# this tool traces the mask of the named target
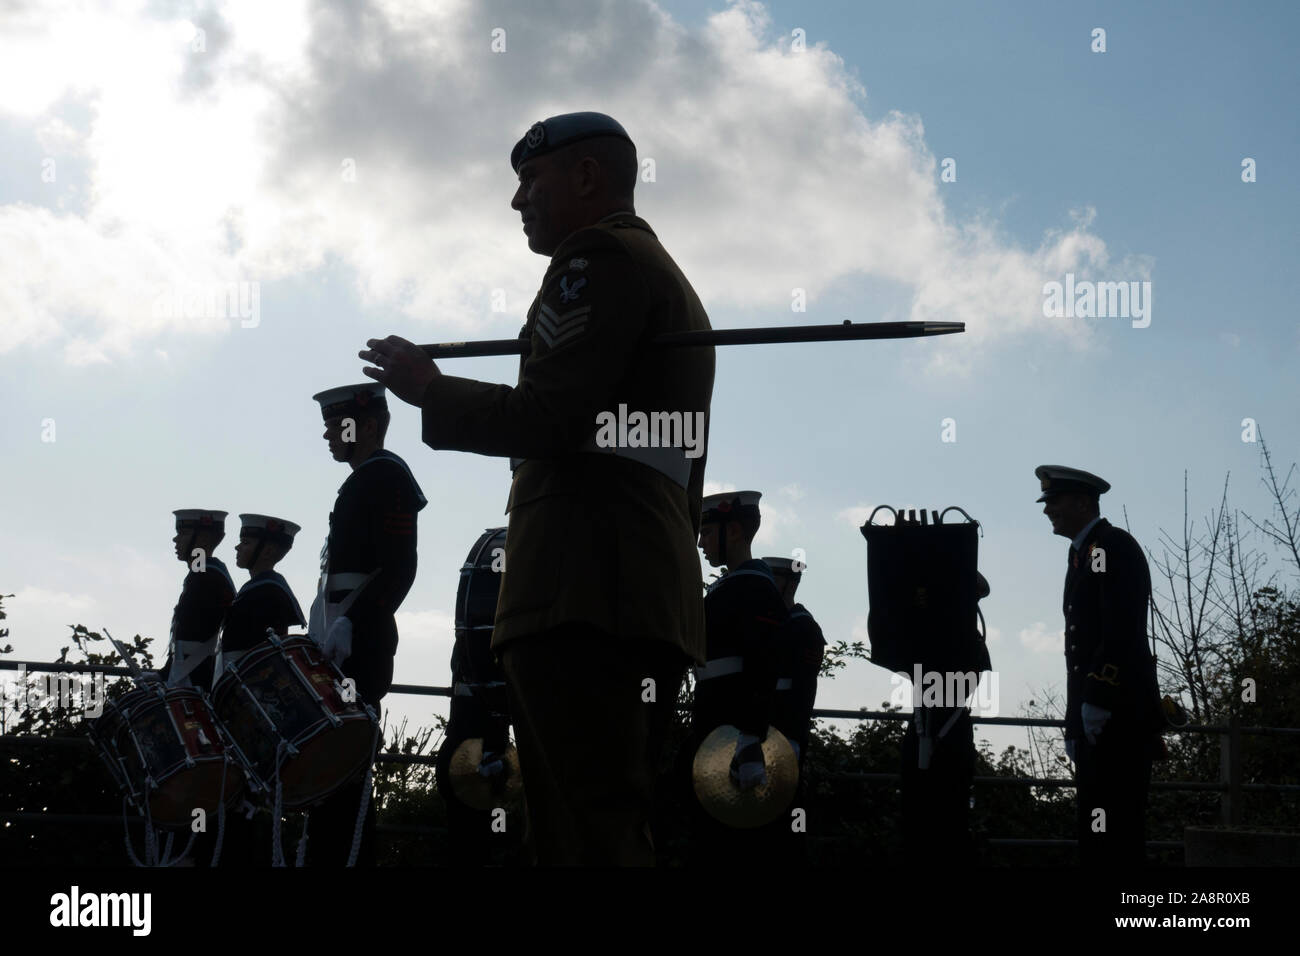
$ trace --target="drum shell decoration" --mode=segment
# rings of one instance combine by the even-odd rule
[[[357,702],[344,701],[341,689],[344,675],[324,657],[315,642],[302,636],[264,642],[244,655],[221,676],[212,692],[213,707],[248,766],[250,779],[272,796],[279,776],[282,806],[288,810],[313,805],[358,776],[373,761],[377,723],[372,709]]]
[[[90,728],[90,737],[119,787],[137,809],[148,814],[154,825],[166,829],[190,829],[196,808],[209,815],[217,813],[223,801],[226,807],[232,806],[246,787],[242,766],[230,750],[225,733],[202,694],[191,688],[164,689],[160,684],[135,689],[116,701],[107,702],[105,711]]]

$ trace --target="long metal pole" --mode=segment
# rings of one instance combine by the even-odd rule
[[[652,345],[662,347],[693,347],[727,345],[770,344],[920,337],[958,333],[965,331],[964,322],[930,322],[914,321],[861,323],[853,324],[847,320],[839,325],[789,326],[765,328],[724,329],[663,333],[652,339]],[[528,339],[509,339],[430,344],[420,346],[433,359],[503,355],[527,355],[532,348]]]

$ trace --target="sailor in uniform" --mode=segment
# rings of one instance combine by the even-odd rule
[[[246,653],[267,640],[267,627],[284,637],[291,626],[306,627],[306,619],[285,578],[273,568],[287,554],[300,527],[292,522],[260,514],[241,514],[240,541],[236,548],[237,567],[250,571],[250,579],[241,587],[227,613],[217,658],[216,670],[218,679],[227,666],[234,665]]]
[[[382,446],[390,419],[383,386],[371,382],[326,390],[313,396],[320,405],[329,449],[335,460],[349,465],[351,473],[340,488],[329,520],[330,532],[321,554],[321,578],[309,618],[309,635],[355,684],[358,699],[376,710],[391,686],[398,634],[394,616],[414,581],[417,565],[416,538],[417,513],[428,503],[404,460]],[[337,866],[345,864],[351,849],[353,829],[364,781],[342,787],[312,810],[308,858],[314,865]],[[359,861],[366,864],[373,850],[373,804],[369,802]]]
[[[285,637],[290,626],[306,627],[306,620],[287,582],[274,568],[289,550],[300,527],[292,522],[261,514],[240,514],[240,537],[235,553],[237,567],[249,571],[250,579],[240,588],[226,614],[216,658],[214,682],[219,681],[226,668],[234,665],[247,653],[266,641],[268,628]],[[220,861],[228,866],[252,866],[257,858],[252,818],[253,806],[246,801],[241,809],[226,817]],[[209,830],[197,843],[195,857],[199,865],[205,865],[212,855],[213,831]]]
[[[712,730],[721,725],[732,725],[740,732],[731,763],[731,780],[743,791],[765,784],[768,779],[761,745],[775,716],[775,689],[779,674],[778,635],[788,613],[768,564],[751,556],[751,542],[760,525],[759,491],[737,491],[706,496],[702,502],[699,544],[709,565],[725,569],[723,575],[708,586],[705,598],[706,664],[696,667],[691,739],[685,751],[690,758]],[[755,841],[720,824],[701,812],[696,815],[698,848],[704,862],[731,863]]]
[[[189,566],[172,619],[167,660],[157,675],[169,687],[191,687],[204,691],[210,690],[213,682],[213,664],[222,623],[236,592],[227,567],[212,554],[224,537],[224,522],[227,512],[202,509],[175,510],[176,535],[173,539],[177,558]]]
[[[1151,591],[1149,568],[1141,546],[1124,530],[1114,527],[1100,515],[1099,497],[1111,487],[1107,481],[1082,470],[1054,465],[1037,467],[1043,510],[1056,534],[1071,539],[1063,601],[1067,674],[1066,749],[1077,770],[1077,829],[1084,866],[1140,866],[1144,861],[1145,810],[1153,758],[1159,750],[1162,721],[1154,658],[1148,646],[1146,624]]]
[[[826,644],[821,628],[803,605],[795,602],[795,594],[801,580],[803,565],[790,558],[765,556],[762,560],[771,569],[778,590],[787,609],[787,616],[778,636],[778,677],[775,687],[774,726],[784,734],[790,742],[798,759],[801,775],[810,734],[818,680]]]

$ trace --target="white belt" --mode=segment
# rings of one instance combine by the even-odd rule
[[[793,685],[792,678],[780,678],[776,683],[775,690],[779,691],[786,690],[791,690]]]
[[[744,659],[740,656],[732,656],[708,661],[704,667],[695,667],[695,677],[697,681],[701,681],[743,672],[744,666]]]
[[[346,572],[327,575],[325,591],[330,592],[342,590],[352,590],[362,585],[373,575],[360,572]]]
[[[689,481],[691,469],[691,460],[685,457],[685,449],[666,447],[601,447],[597,445],[594,434],[577,450],[582,453],[610,454],[628,459],[650,467],[664,475],[685,490]],[[512,472],[528,459],[510,458],[510,465]]]
[[[486,689],[505,686],[506,683],[499,681],[474,684],[462,682],[455,682],[453,686],[453,696],[473,696],[476,689]]]

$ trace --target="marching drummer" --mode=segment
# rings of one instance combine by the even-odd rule
[[[227,613],[217,656],[215,676],[218,680],[226,667],[235,663],[247,652],[266,640],[268,626],[281,636],[286,635],[290,626],[306,627],[304,615],[286,580],[274,568],[289,551],[300,526],[286,520],[259,514],[241,514],[240,540],[235,550],[237,567],[250,571],[250,579],[241,587]]]
[[[706,664],[695,669],[695,693],[690,752],[696,750],[712,730],[721,725],[733,725],[740,733],[729,765],[732,782],[743,792],[768,782],[762,744],[774,715],[774,694],[777,678],[777,638],[787,613],[769,566],[751,556],[752,539],[760,527],[759,491],[738,491],[709,495],[702,500],[699,546],[710,566],[724,568],[723,575],[708,586],[704,602],[706,630]],[[742,843],[710,818],[699,817],[700,849],[707,859],[741,847]]]
[[[172,619],[167,660],[157,675],[170,687],[192,687],[205,691],[212,687],[213,663],[223,619],[234,598],[235,589],[227,567],[212,554],[224,537],[224,520],[228,512],[202,509],[175,510],[176,534],[173,539],[177,559],[190,566]]]
[[[398,634],[394,616],[414,581],[417,566],[416,537],[417,513],[428,503],[403,459],[383,447],[390,418],[383,385],[372,382],[330,389],[312,396],[320,405],[325,427],[323,435],[335,460],[349,464],[351,472],[339,490],[329,521],[329,534],[321,555],[321,579],[309,619],[309,635],[355,684],[358,699],[376,709],[391,686]],[[360,779],[353,785],[344,786],[313,810],[308,858],[317,865],[343,865],[351,849],[354,824],[364,784]],[[363,831],[361,860],[365,862],[373,848],[373,806],[371,802]]]
[[[300,527],[295,523],[260,514],[240,514],[240,538],[235,550],[236,566],[250,572],[250,579],[240,588],[226,614],[221,633],[213,678],[215,688],[226,668],[265,641],[267,627],[284,636],[291,625],[306,626],[304,616],[287,582],[274,568],[289,550]],[[245,801],[241,811],[227,815],[220,859],[226,866],[252,866],[257,858],[251,804]],[[196,840],[194,858],[198,866],[206,866],[216,847],[215,833],[210,829]]]

